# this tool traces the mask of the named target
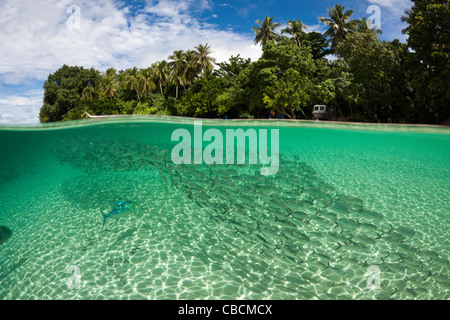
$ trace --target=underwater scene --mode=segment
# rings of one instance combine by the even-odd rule
[[[194,121],[188,119],[131,117],[117,119],[89,120],[27,127],[0,127],[0,300],[115,299],[188,300],[195,299],[337,300],[342,299],[450,299],[450,128],[376,125],[354,125],[305,122],[203,120],[203,133],[210,128],[227,137],[226,131],[232,129],[253,130],[258,133],[278,131],[279,145],[275,151],[271,140],[267,144],[267,154],[278,159],[278,167],[274,174],[262,175],[267,163],[252,163],[250,146],[245,151],[245,164],[173,163],[173,151],[180,141],[172,141],[172,134],[180,128],[192,134],[192,147],[195,139]],[[201,143],[203,150],[212,142],[205,140]]]

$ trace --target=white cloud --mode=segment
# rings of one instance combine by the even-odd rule
[[[321,24],[316,24],[312,25],[307,25],[307,29],[304,31],[308,33],[311,32],[318,32],[323,34],[326,31],[327,27],[325,25]]]
[[[159,1],[150,1],[146,7],[146,12],[154,13],[160,16],[175,17],[181,16],[190,6],[190,1],[179,1],[181,2],[170,0],[161,0]]]
[[[368,0],[368,2],[384,7],[390,10],[397,15],[400,14],[398,13],[403,14],[404,10],[411,8],[412,4],[413,3],[409,0]]]
[[[40,108],[42,105],[42,100],[43,90],[31,90],[24,93],[25,94],[20,96],[14,95],[7,95],[0,97],[0,124],[11,123],[37,123],[38,121],[37,114],[38,116]]]
[[[113,66],[118,69],[136,66],[143,67],[147,63],[166,58],[174,49],[189,49],[201,43],[209,43],[220,57],[217,59],[226,59],[233,53],[257,59],[261,50],[256,46],[248,46],[254,39],[230,32],[217,30],[214,25],[200,22],[186,13],[192,4],[196,4],[196,10],[208,8],[208,2],[188,0],[180,1],[162,0],[156,3],[152,1],[145,7],[145,12],[132,17],[127,15],[125,10],[119,10],[111,0],[101,0],[94,3],[86,0],[79,2],[81,14],[80,29],[69,30],[66,25],[69,15],[65,12],[71,1],[23,0],[19,2],[12,0],[6,0],[0,11],[0,41],[2,45],[0,52],[0,80],[9,83],[19,83],[24,77],[29,78],[45,79],[48,74],[63,64],[102,68]],[[146,13],[155,14],[150,16]]]
[[[0,100],[0,105],[22,106],[32,105],[33,104],[40,103],[42,102],[40,98],[32,97],[32,98],[20,96],[9,96],[9,97],[1,99]]]
[[[129,8],[120,8],[111,0],[100,0],[96,1],[82,0],[74,2],[70,0],[2,0],[0,6],[0,83],[11,84],[20,84],[32,79],[44,81],[48,75],[64,64],[96,68],[103,71],[110,67],[123,70],[134,66],[145,67],[158,60],[165,59],[176,49],[188,50],[201,43],[210,45],[218,62],[226,60],[232,55],[240,55],[255,60],[261,55],[260,46],[255,46],[250,35],[246,36],[230,31],[218,30],[215,25],[202,22],[196,19],[192,13],[210,9],[210,3],[205,0],[170,0],[148,1],[144,9],[133,15],[129,14]],[[17,107],[30,104],[36,120],[37,114],[34,105],[37,101],[21,100],[13,96],[0,96],[2,120],[9,117],[5,114],[17,114],[16,110],[30,110]],[[80,8],[80,29],[68,29],[67,22],[72,13],[67,13],[67,8],[74,3]],[[5,111],[6,103],[11,103],[14,113]]]

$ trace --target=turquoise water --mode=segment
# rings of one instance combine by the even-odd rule
[[[232,128],[280,129],[280,169],[275,176],[260,176],[261,165],[173,165],[170,155],[173,145],[171,133],[182,127],[193,133],[193,121],[186,119],[158,118],[91,120],[49,126],[0,128],[0,225],[12,230],[12,236],[0,244],[0,299],[450,299],[450,130],[445,128],[389,126],[365,126],[316,123],[203,121],[204,130],[215,127],[222,131]],[[104,227],[101,212],[110,213],[117,201],[132,201],[137,207],[125,212],[118,220],[108,219]]]

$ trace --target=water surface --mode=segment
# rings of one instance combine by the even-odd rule
[[[450,208],[450,132],[447,128],[425,127],[351,125],[259,121],[255,122],[203,121],[204,130],[216,128],[223,132],[229,128],[280,129],[280,170],[275,176],[260,176],[261,165],[174,165],[169,155],[175,143],[170,140],[173,130],[184,128],[193,133],[193,119],[140,118],[133,118],[79,121],[45,126],[0,128],[0,207],[0,225],[12,230],[12,236],[0,245],[0,299],[450,299]],[[103,228],[101,211],[110,212],[117,201],[129,200],[139,206],[117,221],[109,220]]]

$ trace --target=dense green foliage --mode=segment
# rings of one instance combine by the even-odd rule
[[[54,122],[69,119],[74,110],[78,108],[83,92],[86,88],[93,88],[100,83],[100,73],[93,69],[87,70],[81,67],[72,67],[64,66],[53,74],[49,75],[48,79],[44,85],[44,104],[40,112],[40,118],[41,122]]]
[[[358,32],[350,35],[341,43],[337,47],[337,51],[340,57],[336,63],[343,72],[348,72],[353,76],[349,85],[359,89],[357,97],[351,97],[347,104],[353,108],[349,110],[351,119],[385,122],[408,122],[412,120],[408,112],[412,105],[407,84],[405,80],[406,70],[404,60],[408,52],[406,45],[399,42],[385,42],[378,41],[377,36],[374,32]],[[348,98],[345,94],[344,99]]]
[[[40,113],[41,122],[79,119],[85,116],[85,111],[97,115],[122,114],[151,114],[217,118],[221,117],[238,118],[246,117],[267,118],[271,113],[284,114],[286,118],[299,119],[311,119],[312,105],[317,104],[328,104],[334,109],[336,119],[355,121],[440,124],[450,118],[450,68],[449,57],[450,31],[450,11],[447,0],[416,0],[412,8],[403,19],[409,26],[403,31],[409,36],[407,45],[397,40],[388,42],[379,40],[380,30],[372,30],[365,19],[351,20],[353,10],[345,10],[340,4],[328,9],[328,17],[319,19],[329,28],[323,35],[317,32],[305,32],[306,26],[299,20],[289,20],[287,27],[278,34],[275,30],[281,25],[268,16],[255,27],[255,43],[261,44],[263,52],[260,58],[254,62],[235,55],[226,62],[216,63],[209,45],[199,45],[192,50],[177,50],[165,60],[157,62],[144,69],[133,68],[119,71],[112,68],[102,73],[93,69],[64,66],[51,75],[45,83],[44,103]],[[325,58],[334,53],[336,58],[332,63]]]
[[[405,20],[410,25],[404,30],[408,37],[408,45],[413,51],[408,57],[411,72],[410,77],[410,82],[411,88],[414,92],[414,98],[416,103],[414,107],[414,121],[433,122],[439,123],[450,118],[450,20],[450,6],[448,0],[414,0],[414,5]]]

